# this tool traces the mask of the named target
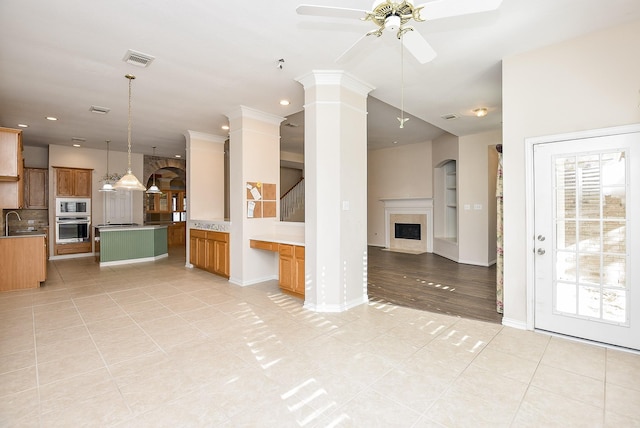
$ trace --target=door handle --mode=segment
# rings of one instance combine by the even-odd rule
[[[537,254],[539,255],[543,255],[547,252],[542,248],[538,248],[537,250]]]

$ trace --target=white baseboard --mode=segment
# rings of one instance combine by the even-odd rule
[[[509,327],[515,328],[521,330],[527,330],[527,323],[519,320],[511,319],[504,317],[503,317],[502,321],[502,325]]]
[[[360,305],[365,304],[369,302],[368,296],[366,294],[360,298],[354,299],[350,301],[340,304],[334,304],[328,305],[326,304],[318,305],[305,300],[303,307],[306,309],[316,312],[336,313],[345,311]]]
[[[278,275],[271,275],[273,276],[269,276],[261,278],[245,281],[239,280],[241,279],[230,277],[229,282],[235,285],[242,286],[242,287],[246,286],[250,286],[253,285],[272,280],[277,280],[279,279]]]

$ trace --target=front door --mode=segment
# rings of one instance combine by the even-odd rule
[[[535,299],[534,322],[535,328],[614,345],[640,350],[640,132],[630,133],[542,143],[533,145],[535,209],[534,227],[535,253]]]

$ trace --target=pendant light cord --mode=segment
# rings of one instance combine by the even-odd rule
[[[125,75],[129,81],[128,107],[128,172],[131,173],[131,143],[132,123],[131,116],[132,84],[132,80],[135,79],[135,76],[130,74]]]

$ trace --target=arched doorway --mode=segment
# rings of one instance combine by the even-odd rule
[[[168,226],[168,247],[185,247],[186,239],[186,161],[179,159],[164,158],[153,156],[144,156],[144,175],[147,189],[155,182],[162,193],[145,195],[144,214],[145,224],[163,224]]]

